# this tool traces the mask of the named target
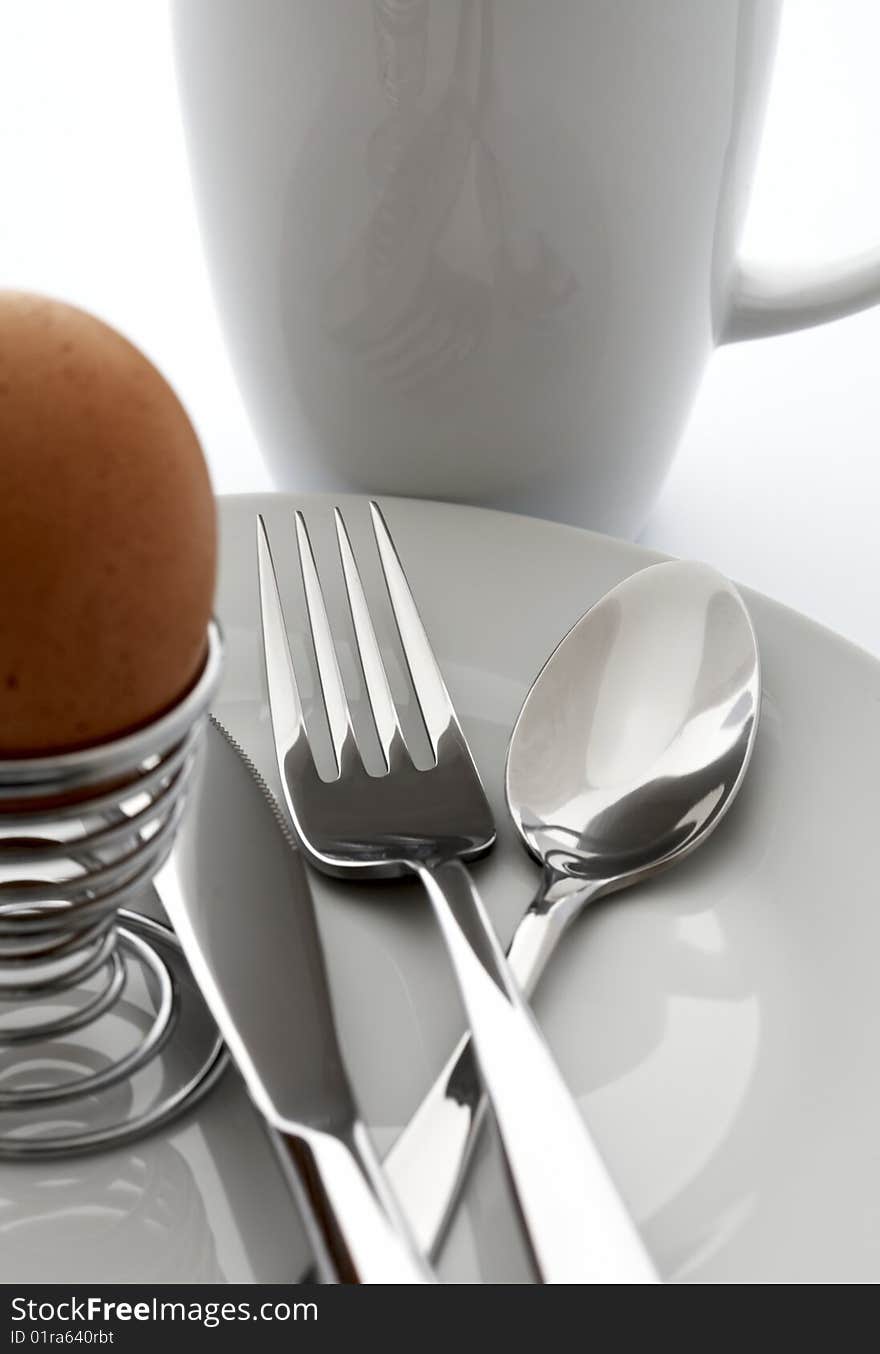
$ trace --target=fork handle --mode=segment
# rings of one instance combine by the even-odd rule
[[[306,1204],[304,1211],[319,1265],[328,1282],[362,1284],[416,1284],[436,1281],[409,1239],[407,1229],[391,1196],[364,1126],[356,1121],[345,1133],[306,1131],[278,1122],[272,1124],[270,1135],[283,1170],[296,1196]]]
[[[434,867],[415,866],[430,899],[450,957],[471,1030],[474,1051],[496,1121],[538,1273],[543,1283],[658,1283],[656,1272],[510,969],[479,896],[465,867],[457,859]]]
[[[487,1103],[469,1032],[463,1033],[430,1089],[383,1159],[383,1167],[394,1194],[407,1217],[421,1251],[428,1256],[436,1254],[452,1216],[484,1120]],[[546,867],[533,901],[515,929],[506,961],[524,995],[529,999],[546,965],[573,917],[577,915],[598,890],[596,882],[577,880]]]

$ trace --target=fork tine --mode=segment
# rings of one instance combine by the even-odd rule
[[[279,758],[283,749],[294,746],[302,739],[302,746],[309,747],[308,734],[302,712],[302,706],[287,637],[274,563],[263,516],[257,515],[257,532],[258,578],[264,653],[273,736]]]
[[[464,739],[446,686],[432,650],[413,598],[401,562],[378,503],[370,502],[373,529],[394,617],[415,694],[436,761],[441,736],[452,726]]]
[[[366,600],[361,579],[344,519],[339,509],[334,508],[334,517],[341,562],[359,658],[372,717],[387,769],[391,768],[393,747],[396,737],[402,738],[397,713]]]
[[[320,693],[325,712],[338,775],[342,774],[344,760],[347,754],[354,749],[354,737],[349,714],[347,699],[339,668],[311,542],[303,514],[297,509],[295,513],[296,536],[306,602],[306,607],[318,674]]]

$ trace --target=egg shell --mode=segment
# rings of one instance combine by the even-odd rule
[[[39,755],[93,745],[144,725],[178,701],[198,675],[205,657],[207,625],[212,611],[216,569],[216,513],[209,477],[197,436],[181,404],[163,377],[141,352],[107,324],[64,303],[22,293],[0,291],[0,757]]]

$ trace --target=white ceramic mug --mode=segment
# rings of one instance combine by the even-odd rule
[[[758,146],[778,21],[777,0],[264,0],[177,0],[175,30],[180,85],[205,242],[232,355],[266,457],[283,487],[362,490],[493,504],[628,534],[642,525],[662,482],[713,345],[815,324],[880,301],[880,251],[786,280],[743,268],[735,255]]]

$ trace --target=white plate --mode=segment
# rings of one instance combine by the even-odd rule
[[[534,1005],[562,1068],[666,1279],[693,1282],[876,1282],[880,1276],[880,1086],[875,1062],[880,1033],[880,995],[875,975],[880,939],[877,767],[880,763],[880,665],[851,645],[765,598],[747,594],[762,652],[766,696],[755,756],[741,796],[710,843],[670,873],[599,905],[576,925],[543,980]],[[290,1281],[307,1257],[301,1230],[239,1085],[230,1077],[187,1123],[131,1149],[66,1165],[4,1167],[0,1173],[0,1273],[8,1281]],[[507,940],[538,879],[504,816],[502,772],[508,733],[531,678],[566,628],[610,586],[657,557],[637,547],[559,525],[472,509],[391,499],[384,508],[498,817],[499,845],[474,871],[500,933]],[[361,1105],[381,1144],[389,1144],[438,1070],[461,1026],[460,1008],[426,905],[410,884],[351,888],[313,879],[342,1038]],[[291,527],[294,503],[306,511],[323,571],[336,573],[329,499],[268,496],[222,500],[222,566],[218,608],[226,639],[226,673],[218,711],[275,784],[259,647],[254,551],[254,514],[264,512],[273,538],[295,646],[304,656]],[[493,1142],[486,1140],[441,1268],[447,1280],[518,1281],[526,1273]],[[369,540],[365,499],[342,500],[355,543],[366,556]],[[399,690],[403,684],[390,623],[379,627]],[[343,675],[357,688],[354,654],[342,645]],[[378,611],[383,597],[374,571],[367,586]],[[335,620],[347,623],[340,595],[331,592]]]

